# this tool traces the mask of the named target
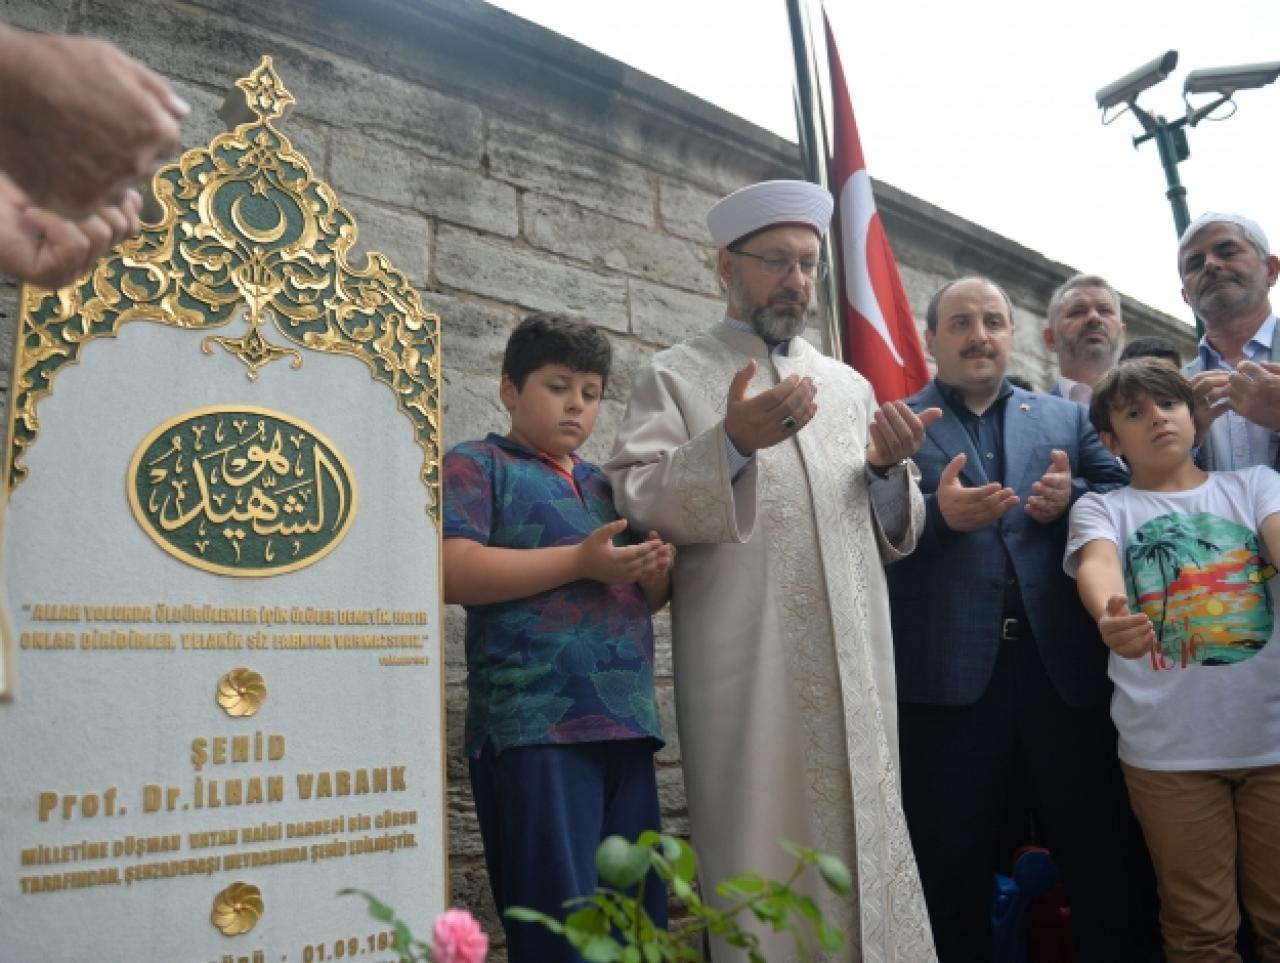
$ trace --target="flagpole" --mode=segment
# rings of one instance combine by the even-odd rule
[[[795,65],[795,102],[799,146],[806,179],[830,189],[827,159],[830,153],[825,126],[820,115],[820,98],[817,92],[815,61],[806,0],[786,0]],[[841,311],[835,273],[840,264],[835,258],[831,235],[829,231],[822,243],[822,258],[830,267],[823,289],[827,300],[826,331],[828,347],[832,357],[845,360],[840,325]]]

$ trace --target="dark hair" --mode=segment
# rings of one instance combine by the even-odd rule
[[[1173,368],[1156,358],[1144,357],[1122,362],[1108,372],[1095,387],[1091,397],[1089,412],[1090,420],[1097,431],[1113,433],[1112,414],[1145,395],[1157,400],[1169,399],[1183,402],[1190,411],[1195,401],[1190,383],[1180,370]]]
[[[1120,355],[1118,360],[1122,362],[1127,360],[1139,358],[1153,358],[1171,361],[1175,367],[1181,368],[1182,362],[1180,353],[1174,344],[1167,339],[1159,336],[1148,336],[1134,339],[1126,344]]]
[[[968,281],[977,281],[990,285],[1000,294],[1005,303],[1008,314],[1009,324],[1013,324],[1013,310],[1010,297],[1002,286],[987,277],[975,275],[971,275],[951,280],[938,289],[931,298],[926,309],[926,325],[928,330],[936,332],[938,323],[938,312],[941,299],[953,288],[960,283]]]
[[[506,345],[501,373],[509,378],[518,390],[522,390],[529,374],[547,365],[562,364],[577,372],[599,374],[603,384],[607,382],[611,359],[611,346],[605,335],[591,323],[552,313],[536,313],[528,316],[514,329]]]

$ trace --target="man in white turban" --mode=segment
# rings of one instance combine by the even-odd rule
[[[923,522],[923,504],[910,461],[936,412],[918,417],[898,401],[879,408],[867,380],[797,336],[805,327],[815,284],[825,271],[818,252],[833,209],[830,193],[805,181],[772,181],[743,188],[714,205],[707,219],[727,300],[725,316],[699,337],[660,352],[637,374],[614,454],[606,466],[620,511],[639,530],[656,530],[680,548],[674,572],[673,622],[676,700],[692,834],[706,895],[717,882],[743,871],[785,879],[793,863],[777,843],[787,840],[841,856],[854,872],[853,898],[839,899],[810,879],[805,886],[846,941],[830,959],[923,963],[935,959],[926,911],[901,807],[897,763],[894,665],[883,564],[911,551]],[[771,962],[795,958],[791,938],[762,933],[762,948]],[[712,940],[716,963],[742,957]]]

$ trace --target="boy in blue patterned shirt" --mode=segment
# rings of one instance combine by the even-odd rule
[[[609,341],[592,325],[553,315],[531,315],[516,328],[507,344],[499,394],[512,419],[509,433],[457,445],[444,460],[443,576],[446,601],[465,605],[469,700],[465,742],[490,881],[499,913],[519,904],[562,918],[564,901],[595,891],[594,853],[600,841],[611,833],[633,838],[660,825],[653,754],[662,744],[654,687],[654,638],[650,613],[666,602],[674,550],[654,533],[638,544],[615,545],[627,527],[614,510],[611,488],[599,468],[574,454],[593,429],[611,363]],[[505,921],[511,963],[545,963],[580,960],[563,939],[536,925]],[[646,908],[657,925],[666,926],[665,889],[651,876],[645,891]]]

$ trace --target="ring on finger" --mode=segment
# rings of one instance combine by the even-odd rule
[[[798,423],[793,415],[790,414],[783,418],[781,424],[784,429],[788,431],[796,430]]]

